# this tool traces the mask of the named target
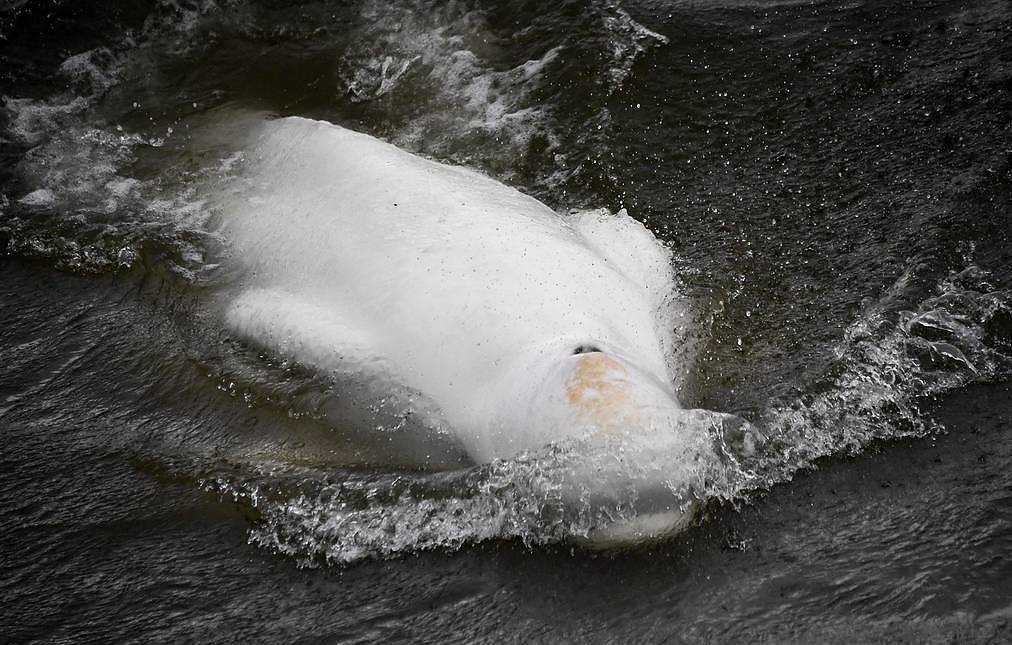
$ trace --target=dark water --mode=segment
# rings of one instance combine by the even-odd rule
[[[0,632],[8,641],[321,642],[365,641],[874,642],[1012,642],[1012,245],[1012,7],[1006,2],[409,2],[29,2],[0,3],[0,304]],[[697,346],[683,400],[747,417],[765,438],[728,484],[713,489],[696,524],[685,533],[632,552],[593,554],[569,545],[581,526],[547,521],[545,500],[529,493],[538,461],[471,466],[413,445],[395,411],[372,401],[353,414],[357,387],[232,340],[210,304],[229,279],[226,246],[194,185],[220,168],[235,135],[226,116],[247,111],[311,116],[354,127],[434,158],[478,168],[557,207],[625,207],[670,245],[695,319],[687,334]]]

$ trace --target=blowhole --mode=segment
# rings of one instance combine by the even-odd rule
[[[592,345],[581,345],[576,347],[573,352],[573,355],[577,355],[589,353],[599,353],[602,351],[599,347]]]

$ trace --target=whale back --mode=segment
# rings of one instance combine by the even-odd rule
[[[237,179],[214,200],[225,236],[245,276],[226,313],[230,326],[243,336],[292,353],[301,361],[327,369],[355,362],[384,365],[397,379],[433,398],[477,458],[488,459],[535,446],[488,439],[491,434],[511,432],[502,393],[524,390],[519,384],[543,380],[544,365],[586,343],[620,351],[623,358],[655,382],[671,385],[671,368],[665,361],[665,322],[657,314],[672,285],[669,256],[652,234],[624,213],[590,212],[563,218],[540,202],[477,172],[424,159],[368,136],[323,122],[291,117],[261,123]],[[531,436],[529,442],[542,445],[554,437]],[[627,243],[616,251],[608,243]]]

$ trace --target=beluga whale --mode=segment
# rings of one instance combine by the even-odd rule
[[[431,400],[455,439],[475,464],[504,460],[550,447],[568,447],[556,491],[566,503],[583,508],[612,504],[608,519],[583,536],[593,544],[627,543],[657,537],[686,526],[709,481],[726,466],[717,432],[738,417],[681,406],[675,390],[687,367],[674,330],[687,323],[685,303],[678,297],[670,250],[626,211],[589,210],[560,214],[534,198],[478,172],[423,158],[373,137],[323,121],[290,117],[260,119],[246,143],[233,184],[212,201],[233,263],[243,276],[223,307],[226,325],[241,338],[322,370],[356,368],[383,374]]]

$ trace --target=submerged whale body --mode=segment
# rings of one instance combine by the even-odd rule
[[[636,520],[600,532],[601,539],[633,539],[677,528],[687,522],[686,502],[716,461],[708,428],[727,416],[680,407],[672,386],[683,368],[674,357],[672,332],[680,314],[669,252],[646,228],[623,212],[589,211],[562,217],[540,202],[479,173],[426,160],[371,137],[324,122],[294,117],[262,121],[251,139],[236,186],[221,193],[216,205],[235,262],[246,272],[241,289],[227,304],[226,322],[238,335],[324,369],[358,366],[384,372],[432,400],[467,453],[478,463],[506,458],[568,440],[609,447],[582,466],[576,461],[559,489],[574,500],[610,499],[614,490],[632,491],[642,508]]]

